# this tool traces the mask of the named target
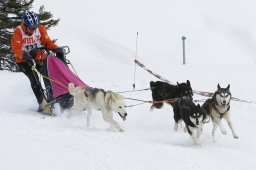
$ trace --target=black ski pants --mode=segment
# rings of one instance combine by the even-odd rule
[[[43,101],[44,97],[45,99],[42,87],[40,81],[39,83],[39,78],[36,72],[33,71],[31,67],[28,63],[17,63],[17,64],[20,68],[23,73],[27,76],[30,81],[32,90],[33,90],[34,94],[37,99],[38,104],[39,104]]]

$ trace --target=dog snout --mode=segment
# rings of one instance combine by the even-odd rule
[[[226,107],[227,103],[227,101],[225,100],[223,100],[222,105],[224,107]]]
[[[196,125],[199,125],[199,121],[200,120],[196,119]]]
[[[193,100],[193,95],[190,95],[189,98],[191,100]]]
[[[119,112],[117,112],[119,115],[123,120],[124,122],[126,119],[127,114],[128,115],[126,112],[122,114]]]
[[[126,120],[126,116],[129,114],[125,113],[124,112],[123,121],[125,121]]]

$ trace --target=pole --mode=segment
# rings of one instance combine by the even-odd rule
[[[135,90],[135,83],[136,69],[136,63],[134,62],[135,63],[134,72],[134,77],[133,90]],[[137,45],[138,37],[138,33],[137,31],[136,42],[136,47],[135,60],[137,59]]]
[[[186,63],[185,54],[185,42],[186,38],[187,37],[183,36],[182,37],[183,51],[183,65],[187,64]]]

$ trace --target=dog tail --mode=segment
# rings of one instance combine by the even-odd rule
[[[155,88],[155,82],[151,81],[150,82],[150,88],[151,90]]]

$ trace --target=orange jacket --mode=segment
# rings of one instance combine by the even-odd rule
[[[21,30],[17,27],[14,31],[11,41],[11,44],[13,52],[15,56],[16,62],[18,63],[23,62],[27,62],[23,59],[22,52],[23,52],[22,49],[23,42],[22,41],[22,34]],[[40,40],[41,44],[45,47],[51,49],[55,49],[58,47],[54,43],[49,37],[46,29],[43,25],[39,25],[38,28],[39,31],[41,35]],[[40,60],[42,56],[44,53],[41,51],[37,54],[36,59],[36,60]],[[27,29],[23,22],[21,24],[21,28],[27,35]]]

